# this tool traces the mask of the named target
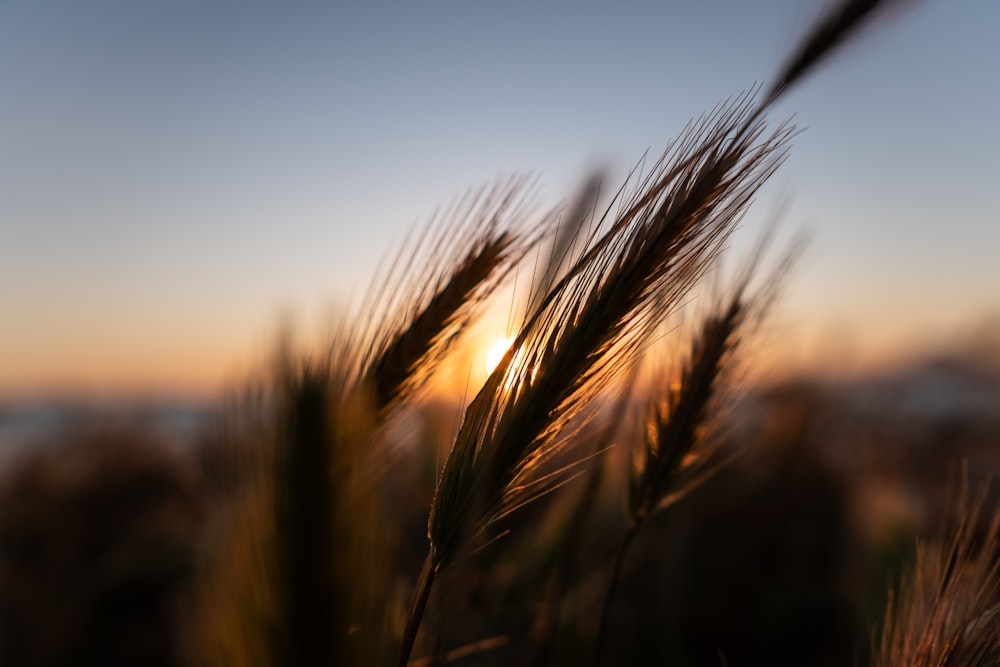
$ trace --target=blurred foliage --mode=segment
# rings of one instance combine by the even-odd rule
[[[634,544],[610,618],[605,665],[867,665],[871,636],[884,610],[887,588],[912,558],[915,536],[934,534],[958,460],[968,460],[972,480],[994,471],[1000,428],[993,413],[915,416],[892,401],[902,381],[879,385],[879,409],[862,383],[838,387],[802,382],[749,393],[731,408],[724,450],[739,452],[728,465],[674,506],[654,516]],[[242,403],[240,419],[219,417],[195,444],[182,447],[155,439],[139,427],[92,429],[26,448],[5,467],[0,497],[0,655],[3,665],[116,664],[288,664],[268,651],[280,625],[283,585],[275,574],[275,533],[263,455],[289,415],[263,401]],[[506,520],[496,531],[506,535],[445,572],[430,601],[413,663],[424,664],[429,656],[457,664],[586,664],[592,662],[598,614],[615,545],[626,527],[621,474],[625,452],[619,446],[597,458],[591,472]],[[378,535],[363,542],[369,551],[329,562],[331,586],[362,589],[378,607],[378,626],[351,630],[378,638],[354,664],[389,664],[426,544],[426,518],[440,460],[454,434],[455,408],[427,402],[415,405],[386,433],[391,453],[368,478],[377,503],[351,505],[345,530]],[[331,615],[354,613],[359,607],[338,593],[328,600]],[[322,562],[301,561],[296,572],[306,591]],[[378,570],[376,586],[362,581],[358,557]]]

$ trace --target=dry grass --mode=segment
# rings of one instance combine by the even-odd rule
[[[973,495],[965,472],[944,526],[931,541],[918,544],[916,560],[903,576],[895,593],[891,593],[880,639],[874,649],[873,667],[901,666],[912,667],[982,667],[1000,664],[1000,508],[988,504],[986,483]]]
[[[365,310],[354,319],[364,326],[353,325],[333,338],[330,355],[333,365],[343,368],[351,385],[366,384],[373,394],[376,411],[383,415],[405,401],[413,401],[461,333],[474,321],[479,308],[541,237],[542,225],[531,228],[526,225],[530,210],[530,188],[527,180],[517,176],[497,183],[491,188],[471,192],[431,222],[424,234],[392,262],[388,274],[377,279],[376,288],[365,301]]]
[[[489,294],[488,282],[506,262],[514,238],[506,232],[482,239],[458,265],[445,284],[438,289],[424,308],[415,313],[405,328],[394,335],[384,349],[380,351],[370,370],[370,383],[374,387],[376,406],[382,410],[388,409],[404,397],[412,397],[413,391],[429,372],[427,360],[448,342],[458,334],[463,327],[461,321],[470,319],[464,312],[470,310],[477,292]]]
[[[709,405],[715,394],[716,384],[728,355],[736,344],[739,328],[745,318],[747,305],[739,292],[727,306],[710,315],[693,341],[691,353],[682,370],[678,386],[667,388],[665,399],[656,398],[649,402],[646,433],[636,446],[628,489],[628,528],[616,553],[602,611],[597,655],[602,656],[610,612],[628,551],[640,527],[649,515],[676,502],[711,471],[715,452],[709,439],[701,432],[706,424]]]
[[[319,358],[284,348],[269,377],[217,433],[215,509],[199,540],[204,547],[192,600],[194,624],[185,654],[195,664],[433,664],[464,661],[547,664],[601,659],[612,606],[640,528],[652,533],[666,506],[685,517],[681,500],[729,458],[719,455],[720,395],[740,343],[752,334],[784,279],[788,257],[756,289],[760,251],[719,301],[695,324],[678,372],[647,394],[635,382],[635,372],[667,318],[684,315],[762,186],[782,164],[796,129],[787,122],[768,128],[769,106],[882,11],[900,2],[838,2],[807,36],[772,84],[725,101],[684,128],[648,173],[633,173],[599,215],[600,183],[595,177],[563,212],[532,213],[529,181],[517,177],[469,195],[448,209],[397,259]],[[970,501],[963,494],[957,524],[942,544],[923,548],[890,607],[872,665],[984,665],[997,663],[999,513],[986,518],[983,497]],[[389,453],[392,437],[459,337],[527,255],[545,243],[548,256],[535,273],[514,343],[463,411],[441,467],[424,480],[401,453]],[[645,406],[643,429],[619,429],[632,404]],[[618,471],[606,458],[613,447],[630,451],[630,465]],[[643,569],[647,582],[659,581],[668,568],[658,563]],[[552,493],[580,475],[577,495]],[[561,616],[569,602],[580,610],[570,620]],[[482,607],[499,610],[481,627]],[[429,654],[410,663],[416,645]],[[416,583],[411,574],[427,549]]]
[[[556,281],[549,271],[541,283],[554,285],[529,314],[509,351],[466,410],[465,418],[436,490],[429,523],[430,550],[418,585],[399,663],[405,665],[436,573],[488,536],[489,527],[557,485],[563,477],[545,468],[567,443],[563,430],[583,409],[632,366],[658,324],[679,305],[711,265],[760,187],[780,165],[795,128],[785,125],[766,135],[765,111],[793,81],[828,56],[856,30],[878,2],[859,10],[855,1],[842,4],[810,33],[767,97],[758,105],[750,93],[725,104],[688,126],[608,223],[606,232],[590,244]],[[697,356],[680,411],[674,412],[666,436],[674,428],[678,441],[646,454],[653,464],[645,472],[633,510],[647,513],[663,488],[667,474],[680,465],[668,457],[690,447],[721,360],[744,307],[738,296],[732,307],[705,327],[705,339],[695,343]]]

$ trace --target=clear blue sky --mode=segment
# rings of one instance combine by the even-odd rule
[[[155,2],[148,0],[9,0],[0,8],[0,396],[65,391],[205,391],[230,378],[264,350],[280,313],[292,312],[313,327],[335,305],[361,293],[380,259],[397,246],[406,230],[467,189],[515,171],[537,173],[546,203],[565,198],[592,167],[603,166],[614,185],[647,148],[656,155],[688,118],[770,76],[823,4],[796,0],[674,2],[429,2],[247,3],[222,0]],[[788,341],[790,357],[809,361],[831,337],[868,358],[948,339],[1000,308],[1000,4],[994,0],[940,0],[922,3],[872,32],[790,94],[771,116],[776,121],[793,114],[805,130],[740,234],[750,244],[778,203],[787,200],[786,225],[810,230],[813,240],[772,322]]]

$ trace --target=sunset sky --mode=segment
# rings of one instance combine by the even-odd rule
[[[603,168],[612,190],[647,149],[656,156],[689,118],[771,76],[823,4],[801,0],[710,0],[703,2],[336,2],[257,3],[181,0],[9,0],[0,8],[0,397],[140,392],[209,395],[262,359],[282,317],[289,317],[307,334],[319,333],[337,308],[358,300],[381,259],[399,246],[406,231],[468,189],[518,171],[536,174],[543,205],[565,199],[594,168]],[[884,22],[786,97],[770,116],[774,122],[793,116],[804,131],[733,242],[737,258],[779,209],[787,232],[805,228],[811,240],[767,332],[787,348],[784,360],[818,367],[847,358],[863,363],[898,358],[916,349],[960,343],[983,322],[1000,319],[1000,4],[996,0],[940,0],[922,3]]]

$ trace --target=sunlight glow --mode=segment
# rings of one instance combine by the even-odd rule
[[[494,370],[500,362],[513,341],[504,337],[498,338],[490,348],[486,355],[485,362],[485,367],[488,375]]]

